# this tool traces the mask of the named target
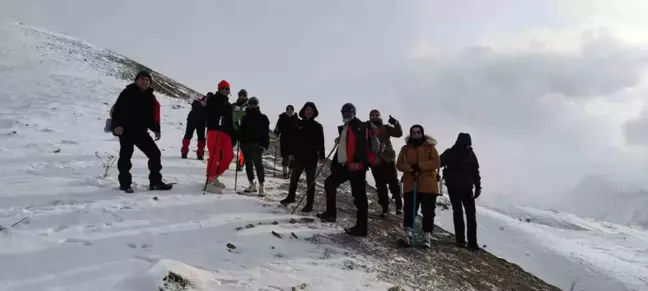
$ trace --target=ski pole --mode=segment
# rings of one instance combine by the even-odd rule
[[[276,177],[276,172],[277,172],[276,168],[277,158],[277,148],[278,143],[280,146],[280,136],[278,136],[276,140],[277,140],[274,147],[274,154],[273,171],[273,177]]]
[[[209,151],[209,155],[208,159],[209,159],[208,165],[206,173],[206,178],[203,189],[203,195],[206,195],[207,185],[209,181],[209,172],[210,174],[212,164],[216,154],[215,153],[215,148],[217,145],[220,136],[218,131],[215,132],[216,135],[216,139],[213,145]]]
[[[414,246],[415,244],[415,237],[416,231],[415,224],[415,220],[417,216],[417,200],[416,202],[417,196],[416,198],[417,191],[418,177],[418,173],[415,173],[414,176],[413,195],[412,199],[413,203],[412,222],[412,238],[411,245]]]
[[[311,187],[314,187],[315,182],[316,184],[317,179],[326,163],[322,163],[322,164],[316,174],[314,179],[307,188],[306,190],[303,194],[299,201],[294,207],[292,213],[291,211],[291,215],[295,213],[296,210],[303,201]],[[326,158],[326,160],[329,160],[331,156],[337,148],[338,144],[336,143]]]
[[[235,172],[235,179],[234,190],[236,193],[237,185],[238,167],[240,163],[241,162],[237,162],[237,168]],[[237,142],[237,147],[236,156],[238,160],[240,148],[240,142]]]

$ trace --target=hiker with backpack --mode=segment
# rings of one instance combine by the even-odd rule
[[[470,134],[466,133],[459,133],[455,144],[450,148],[444,151],[440,157],[441,163],[441,167],[445,167],[443,174],[453,211],[453,217],[455,232],[456,246],[463,248],[467,247],[472,250],[479,250],[479,246],[477,242],[477,229],[475,200],[479,197],[482,191],[478,160],[472,148],[472,142]],[[464,226],[464,218],[463,209],[465,209],[467,232],[467,246],[466,243],[466,230]]]
[[[239,136],[240,146],[244,156],[246,173],[249,183],[249,187],[244,190],[245,193],[253,193],[258,191],[258,196],[265,196],[265,191],[264,187],[265,175],[263,161],[263,153],[269,148],[269,127],[270,123],[267,116],[260,111],[259,100],[255,97],[251,97],[248,102],[246,113],[241,119],[238,136]],[[259,185],[257,190],[255,181],[255,168]]]
[[[214,96],[210,91],[207,95],[196,99],[191,104],[191,110],[187,117],[187,122],[185,134],[182,141],[181,156],[184,159],[188,158],[189,146],[195,130],[198,140],[196,154],[198,160],[203,160],[206,139],[205,136],[205,121],[206,99],[210,96]]]
[[[388,195],[388,186],[396,205],[396,214],[402,214],[402,204],[399,181],[398,180],[395,162],[396,158],[396,154],[390,141],[390,137],[399,138],[403,136],[402,128],[399,122],[390,115],[389,117],[388,124],[384,124],[380,113],[376,108],[370,111],[370,121],[376,128],[376,134],[381,144],[380,153],[377,157],[376,165],[371,168],[372,175],[373,175],[378,196],[379,203],[382,207],[381,217],[385,217],[389,212],[389,205],[390,201]]]
[[[148,130],[154,131],[156,141],[161,138],[160,115],[160,105],[154,95],[154,90],[150,86],[153,80],[149,72],[142,71],[137,74],[133,83],[127,86],[120,94],[111,110],[112,128],[113,135],[119,136],[120,150],[117,165],[119,172],[118,178],[121,190],[127,193],[134,193],[131,187],[132,179],[130,172],[132,165],[131,160],[135,147],[139,148],[148,158],[149,178],[149,190],[170,190],[174,186],[163,182],[161,172],[161,151],[149,134]]]
[[[248,94],[245,89],[241,89],[238,93],[238,98],[236,102],[232,104],[233,110],[233,118],[234,130],[238,133],[239,128],[242,116],[245,116],[248,105]],[[240,143],[236,145],[237,149],[236,166],[236,171],[242,171],[244,163],[244,156],[242,151],[240,151]]]
[[[220,194],[226,185],[219,181],[219,177],[228,169],[230,164],[234,157],[233,144],[236,144],[236,139],[233,122],[233,109],[228,100],[230,93],[230,84],[224,80],[218,83],[218,89],[214,96],[209,97],[206,102],[206,111],[207,143],[209,154],[209,159],[207,163],[207,183],[204,190],[207,192]]]
[[[293,105],[288,105],[284,113],[280,114],[275,127],[274,132],[276,136],[280,137],[280,154],[282,158],[282,178],[287,179],[289,175],[289,171],[292,167],[292,161],[294,158],[293,152],[298,145],[299,141],[296,137],[298,129],[298,124],[300,120],[297,114],[295,114]]]
[[[281,204],[286,205],[295,202],[297,187],[302,172],[306,171],[306,182],[307,188],[306,195],[306,204],[302,211],[306,213],[311,212],[313,208],[315,193],[315,183],[318,160],[324,163],[326,159],[324,133],[322,125],[314,119],[319,115],[317,108],[313,102],[306,102],[298,114],[300,118],[295,136],[295,142],[300,143],[294,146],[293,159],[294,167],[291,177],[288,194],[286,198],[280,201]]]
[[[422,227],[424,232],[423,237],[425,247],[431,247],[432,235],[434,223],[436,199],[439,194],[437,176],[439,165],[439,155],[436,147],[437,141],[430,136],[425,134],[423,127],[420,125],[415,125],[410,128],[409,134],[405,139],[406,143],[400,150],[397,160],[397,167],[399,171],[403,172],[403,196],[405,200],[403,222],[403,231],[404,235],[401,240],[402,244],[409,246],[412,244],[414,222],[420,206],[423,214],[423,223]]]
[[[325,212],[316,215],[324,221],[335,222],[337,213],[336,204],[336,196],[338,187],[346,181],[350,181],[352,195],[357,211],[356,225],[352,227],[344,229],[347,234],[357,236],[367,236],[368,232],[368,202],[366,190],[366,172],[375,162],[375,142],[372,142],[370,124],[360,121],[356,116],[356,109],[353,104],[349,103],[343,105],[341,112],[344,125],[338,126],[338,130],[339,136],[336,140],[337,150],[331,162],[330,174],[325,181],[325,188],[327,204]]]

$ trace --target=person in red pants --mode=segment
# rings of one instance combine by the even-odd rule
[[[234,134],[233,115],[233,108],[228,99],[230,94],[230,84],[224,80],[218,84],[218,89],[214,96],[209,97],[206,102],[207,145],[209,153],[209,160],[207,164],[207,177],[208,183],[204,190],[211,193],[221,193],[225,185],[219,181],[219,177],[228,169],[230,164],[234,157],[233,146],[236,142],[236,138]]]
[[[214,96],[210,91],[207,95],[196,99],[191,104],[192,108],[187,118],[187,122],[186,131],[182,142],[181,155],[183,159],[186,159],[189,151],[190,144],[194,131],[196,132],[198,139],[196,154],[198,160],[203,160],[205,144],[206,140],[205,135],[205,115],[206,99],[210,96]]]

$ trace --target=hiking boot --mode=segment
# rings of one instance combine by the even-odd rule
[[[203,159],[204,161],[204,157],[202,155],[198,155],[197,158],[197,159],[202,161]]]
[[[134,193],[134,191],[131,187],[130,185],[128,186],[120,186],[120,190],[125,192],[126,193]]]
[[[243,166],[239,163],[237,161],[236,171],[239,172],[243,171]]]
[[[204,190],[206,192],[217,194],[222,194],[222,190],[225,188],[225,185],[218,180],[218,177],[216,177],[211,181],[212,182],[207,184]]]
[[[282,200],[281,199],[280,203],[285,206],[289,205],[290,204],[295,202],[295,199],[286,198]]]
[[[282,175],[283,179],[288,179],[289,177],[289,173],[285,172],[284,171]]]
[[[251,181],[249,186],[246,188],[245,188],[243,192],[246,193],[252,193],[257,192],[256,183],[253,181]]]
[[[477,245],[469,244],[467,248],[472,251],[478,251],[482,249]]]
[[[403,213],[402,209],[397,209],[396,212],[397,215],[402,215]]]
[[[424,243],[424,247],[429,248],[431,247],[433,237],[431,232],[425,232],[423,238]]]
[[[149,190],[153,191],[158,190],[163,191],[167,190],[171,190],[173,187],[173,185],[162,182],[157,182],[159,183],[154,183],[150,184],[149,189]]]
[[[389,211],[388,208],[383,208],[383,209],[380,215],[381,218],[385,218],[389,215]]]
[[[466,248],[466,242],[456,242],[455,245],[456,247],[461,248]]]
[[[307,213],[312,212],[313,208],[313,207],[314,206],[310,205],[307,204],[301,211],[305,213]]]
[[[219,181],[219,177],[217,176],[215,177],[214,177],[210,184],[219,188],[225,188],[225,185],[221,182]]]
[[[355,236],[366,237],[367,235],[367,230],[365,229],[363,229],[357,226],[353,226],[355,227],[348,228],[344,228],[345,232],[350,235]]]
[[[187,159],[187,154],[186,153],[182,153],[181,156],[182,159]]]
[[[317,217],[326,222],[336,223],[336,217],[332,216],[325,212],[324,213],[320,213],[316,214],[316,218]]]
[[[259,183],[258,194],[259,197],[263,197],[265,196],[264,183]]]

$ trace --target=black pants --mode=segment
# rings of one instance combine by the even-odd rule
[[[148,158],[148,167],[150,172],[149,177],[150,184],[156,184],[162,182],[162,176],[160,172],[162,168],[161,161],[161,153],[155,142],[147,132],[142,132],[128,135],[124,135],[119,138],[120,142],[120,151],[117,165],[119,172],[118,179],[121,187],[127,187],[131,185],[132,181],[132,177],[130,173],[132,166],[131,160],[135,146],[141,150]]]
[[[396,171],[395,162],[383,163],[371,169],[375,182],[379,204],[383,207],[383,212],[387,212],[389,208],[389,203],[388,188],[396,202],[396,208],[400,210],[403,207],[400,192],[400,187]]]
[[[287,155],[282,155],[282,161],[281,163],[282,167],[287,167],[294,170],[295,169],[294,162],[295,161],[291,161],[290,156],[291,155],[285,154]]]
[[[405,200],[403,212],[404,212],[403,221],[403,226],[411,228],[413,227],[414,219],[420,207],[423,215],[423,223],[422,227],[424,232],[433,232],[436,203],[437,195],[429,193],[416,193],[416,204],[414,205],[414,192],[408,192],[403,195]]]
[[[366,170],[361,170],[350,172],[346,166],[341,166],[337,164],[332,164],[331,174],[325,181],[325,188],[327,203],[327,207],[326,214],[331,217],[335,218],[337,213],[336,202],[336,195],[338,187],[347,181],[349,181],[351,185],[351,190],[355,205],[357,209],[357,217],[356,226],[362,230],[367,230],[368,218],[368,203],[366,191]]]
[[[205,137],[205,125],[204,121],[202,121],[188,120],[184,137],[184,139],[192,140],[194,131],[196,132],[198,139],[199,142],[205,142],[206,138]]]
[[[296,196],[297,185],[300,177],[304,169],[306,173],[306,183],[308,188],[307,191],[307,196],[306,205],[312,207],[314,202],[315,189],[316,185],[314,183],[317,165],[317,162],[311,163],[303,163],[296,160],[293,162],[294,166],[291,176],[289,190],[287,200],[295,200]]]
[[[453,217],[455,232],[455,238],[457,243],[466,243],[465,237],[466,229],[465,231],[463,209],[465,208],[467,227],[467,231],[468,245],[472,247],[478,247],[477,238],[477,228],[476,215],[475,200],[473,197],[472,189],[460,189],[448,188],[448,192],[453,210]]]
[[[259,147],[259,143],[247,143],[239,145],[241,150],[242,150],[244,159],[246,173],[249,181],[254,181],[255,177],[254,173],[256,168],[259,183],[263,184],[265,176],[262,155],[262,151]]]

